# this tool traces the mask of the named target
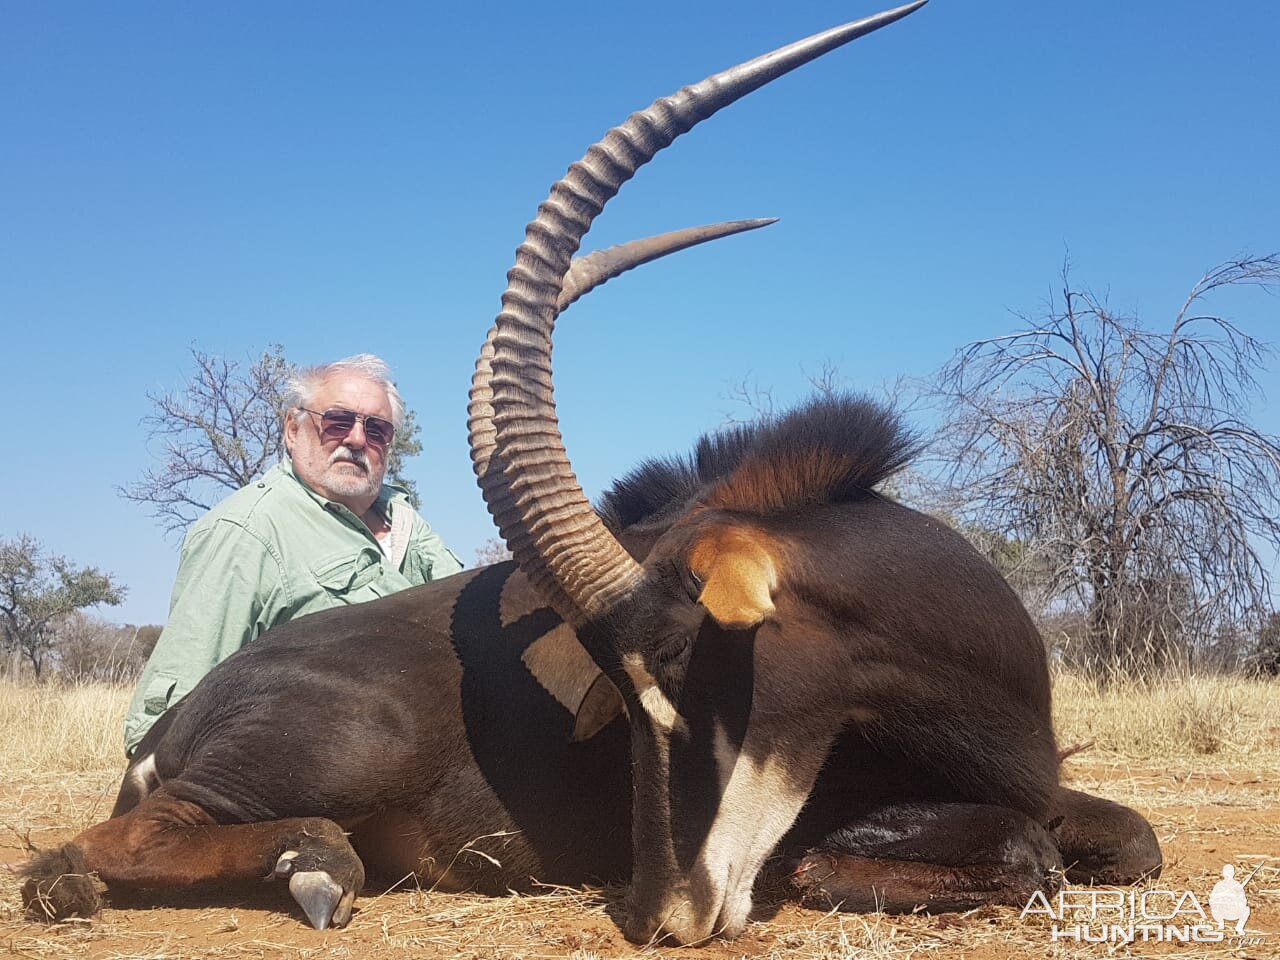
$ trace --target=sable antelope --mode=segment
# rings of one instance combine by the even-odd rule
[[[1148,824],[1132,810],[1060,788],[1045,658],[1037,630],[1003,579],[953,531],[874,492],[916,449],[894,415],[865,399],[829,397],[773,421],[704,438],[690,459],[646,462],[592,509],[573,476],[556,424],[549,350],[554,319],[580,293],[639,262],[695,240],[668,237],[571,270],[571,258],[596,215],[639,166],[702,119],[784,72],[918,9],[923,0],[788,45],[659,100],[605,135],[555,186],[529,227],[475,374],[469,411],[474,464],[487,504],[516,559],[358,606],[288,622],[221,664],[148,733],[126,773],[112,818],[29,863],[23,895],[31,908],[57,918],[98,908],[90,872],[113,888],[177,887],[209,881],[282,877],[314,926],[347,924],[368,869],[396,878],[410,871],[443,888],[499,892],[537,880],[561,883],[631,875],[626,935],[689,942],[742,931],[762,864],[777,851],[798,894],[855,909],[956,909],[986,902],[1018,903],[1058,877],[1123,883],[1159,869],[1159,850]]]

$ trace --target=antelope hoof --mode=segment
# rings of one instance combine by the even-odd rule
[[[288,878],[290,893],[302,909],[310,924],[317,930],[346,926],[351,917],[355,900],[363,886],[364,872],[361,862],[345,838],[339,835],[336,843],[328,843],[323,838],[312,835],[304,838],[299,849],[286,850],[277,860],[273,873],[276,878]]]
[[[346,896],[342,887],[323,871],[293,873],[289,881],[289,890],[296,902],[300,905],[312,926],[318,930],[325,930],[332,922],[335,927],[345,926],[350,917],[354,893]]]

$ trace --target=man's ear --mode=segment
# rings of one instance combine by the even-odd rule
[[[295,416],[296,410],[292,408],[284,414],[283,437],[286,450],[291,456],[299,426],[297,417]]]

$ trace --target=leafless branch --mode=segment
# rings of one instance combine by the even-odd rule
[[[1246,284],[1273,290],[1280,284],[1280,255],[1240,258],[1216,267],[1199,280],[1167,327],[1155,331],[1111,310],[1103,298],[1073,288],[1064,269],[1061,299],[1050,302],[1044,316],[1022,319],[1025,330],[969,344],[939,373],[934,394],[949,413],[934,454],[945,466],[952,511],[958,521],[1019,545],[1023,561],[1033,567],[1048,605],[1085,611],[1088,656],[1110,664],[1124,659],[1140,665],[1187,653],[1192,636],[1211,636],[1228,624],[1258,625],[1271,599],[1267,565],[1258,552],[1263,544],[1280,549],[1280,439],[1253,426],[1248,411],[1260,396],[1256,374],[1272,354],[1268,346],[1203,306],[1208,293]]]
[[[158,466],[146,469],[138,480],[118,490],[124,498],[149,505],[153,515],[168,532],[180,532],[226,494],[249,484],[278,460],[282,446],[281,397],[292,368],[277,344],[249,363],[243,372],[239,363],[192,348],[195,372],[180,390],[147,394],[154,411],[142,421],[152,443],[158,446]]]

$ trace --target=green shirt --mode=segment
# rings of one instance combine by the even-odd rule
[[[129,755],[156,719],[196,685],[212,667],[272,627],[295,617],[344,604],[361,603],[461,571],[463,565],[411,506],[404,489],[384,484],[376,505],[392,527],[387,539],[380,542],[363,522],[346,507],[316,494],[297,477],[287,456],[259,481],[232,494],[192,526],[183,542],[168,621],[144,669],[125,719],[125,748]]]

